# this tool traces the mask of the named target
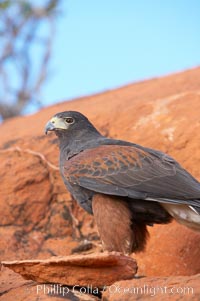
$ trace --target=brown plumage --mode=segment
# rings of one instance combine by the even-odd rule
[[[77,112],[63,112],[55,115],[46,126],[46,132],[54,130],[60,141],[60,169],[63,181],[75,200],[88,212],[94,215],[104,248],[110,251],[117,251],[125,253],[143,251],[148,237],[147,227],[155,224],[167,224],[174,218],[179,222],[193,229],[200,230],[200,183],[185,170],[172,158],[164,153],[137,145],[126,141],[111,139],[102,136],[89,121],[86,117]]]
[[[103,248],[108,251],[112,251],[114,250],[125,254],[129,254],[134,251],[138,252],[144,250],[148,236],[148,232],[145,224],[134,221],[131,211],[126,201],[120,198],[101,194],[95,194],[92,201],[92,207],[95,220],[98,230],[100,236],[102,241]]]

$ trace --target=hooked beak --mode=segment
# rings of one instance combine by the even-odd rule
[[[48,131],[52,131],[56,129],[55,128],[54,124],[50,121],[49,120],[45,127],[45,133],[47,136],[48,132]]]
[[[48,131],[63,130],[67,130],[68,128],[67,124],[65,123],[63,119],[55,116],[49,121],[48,121],[45,127],[45,134],[48,134]]]

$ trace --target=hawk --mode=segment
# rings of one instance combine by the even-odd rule
[[[46,125],[45,132],[54,131],[59,140],[60,154],[60,172],[65,185],[73,197],[83,209],[94,216],[102,243],[104,249],[110,251],[116,251],[127,254],[144,250],[149,235],[146,227],[155,224],[166,224],[174,220],[200,232],[200,183],[177,162],[170,156],[160,151],[138,145],[130,142],[104,137],[83,114],[73,111],[66,111],[55,114]]]

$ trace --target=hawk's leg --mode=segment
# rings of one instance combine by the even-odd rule
[[[93,214],[95,219],[104,250],[110,251],[115,251],[120,252],[125,254],[129,254],[134,251],[139,251],[143,250],[145,245],[148,234],[146,229],[146,225],[143,223],[138,224],[137,221],[133,221],[132,217],[132,213],[127,204],[124,200],[117,197],[107,195],[99,194],[95,194],[92,201]]]

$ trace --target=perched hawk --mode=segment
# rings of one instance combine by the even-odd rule
[[[116,251],[127,254],[144,250],[148,235],[147,227],[156,224],[167,224],[174,218],[179,222],[193,229],[200,231],[200,183],[185,170],[172,158],[164,153],[129,142],[107,138],[101,135],[86,117],[79,112],[68,111],[55,114],[45,127],[45,132],[54,131],[58,137],[60,144],[60,171],[66,187],[81,207],[94,216],[104,249],[111,251]]]

